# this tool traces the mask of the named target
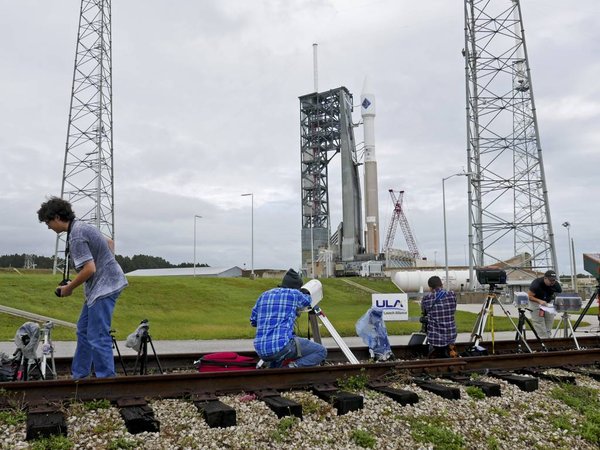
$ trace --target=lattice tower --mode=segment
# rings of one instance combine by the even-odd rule
[[[113,135],[112,98],[112,53],[111,30],[111,0],[82,0],[81,5],[73,77],[70,107],[61,192],[61,197],[71,202],[78,219],[95,225],[108,237],[114,239]],[[62,260],[59,255],[64,255],[65,236],[57,236],[54,267],[55,273]]]
[[[529,65],[519,0],[465,0],[465,58],[467,109],[467,152],[469,180],[469,263],[472,281],[474,267],[498,263],[519,255],[511,269],[529,268],[540,271],[557,267],[547,190]]]

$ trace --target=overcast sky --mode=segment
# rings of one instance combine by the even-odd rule
[[[438,0],[262,0],[126,0],[112,3],[115,228],[117,253],[130,256],[139,253],[162,257],[173,263],[193,262],[194,214],[204,217],[197,220],[197,260],[212,266],[251,266],[251,199],[240,194],[254,192],[254,268],[300,267],[300,185],[299,96],[313,92],[312,42],[319,43],[319,91],[346,86],[358,105],[364,78],[368,77],[378,105],[375,126],[382,241],[394,207],[387,189],[405,190],[405,211],[423,255],[443,266],[444,250],[441,180],[466,166],[466,142],[463,1]],[[53,255],[55,234],[37,221],[36,211],[47,196],[60,194],[80,0],[0,0],[0,254],[21,253]],[[567,232],[560,224],[570,221],[579,272],[583,272],[581,253],[600,251],[598,232],[600,185],[600,1],[522,0],[522,8],[560,270],[570,273]],[[466,178],[456,177],[446,181],[449,263],[465,264],[467,249],[467,219]],[[342,220],[338,157],[331,164],[330,199],[333,229]],[[399,229],[395,247],[407,248]],[[356,128],[356,142],[362,142],[362,128]],[[360,121],[360,106],[354,112],[355,122]]]

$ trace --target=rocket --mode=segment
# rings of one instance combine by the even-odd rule
[[[363,122],[364,144],[364,195],[366,226],[366,237],[365,241],[366,253],[371,254],[379,254],[379,224],[378,201],[377,166],[375,151],[375,144],[374,121],[376,113],[376,108],[375,97],[371,90],[366,77],[365,76],[361,97],[361,114]]]

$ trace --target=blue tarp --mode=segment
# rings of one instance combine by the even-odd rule
[[[383,310],[380,308],[371,308],[356,322],[356,329],[357,335],[361,337],[363,341],[368,347],[372,358],[378,361],[384,361],[393,357],[385,324],[383,317]]]

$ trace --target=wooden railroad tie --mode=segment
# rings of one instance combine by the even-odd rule
[[[510,372],[494,370],[489,372],[489,376],[503,380],[515,385],[523,391],[528,392],[532,392],[538,389],[539,385],[538,379],[533,377],[516,375]]]
[[[215,394],[207,393],[193,395],[192,400],[194,404],[203,417],[205,421],[210,428],[224,428],[238,425],[237,424],[237,418],[235,409],[219,400],[218,399]]]
[[[147,403],[145,399],[138,397],[117,400],[116,404],[120,411],[121,416],[129,433],[136,434],[143,432],[160,432],[160,422],[155,419],[153,410]]]
[[[448,375],[444,377],[457,383],[467,386],[471,386],[479,388],[487,397],[497,397],[501,396],[501,389],[499,384],[477,380],[472,380],[469,376],[463,375]]]
[[[338,390],[338,388],[332,385],[326,384],[321,384],[313,386],[312,390],[314,394],[323,400],[331,404],[337,411],[337,415],[343,415],[349,412],[363,409],[364,405],[364,400],[362,396],[344,391]]]
[[[67,436],[67,427],[65,415],[60,409],[60,405],[48,404],[41,404],[29,407],[26,425],[26,440],[31,440],[45,438],[54,435],[60,435]]]
[[[388,383],[382,382],[370,382],[368,385],[369,388],[375,391],[383,394],[395,401],[403,406],[409,405],[417,403],[419,399],[418,395],[414,392],[406,390],[391,388]]]
[[[413,378],[414,383],[422,389],[433,393],[443,398],[453,400],[457,400],[461,398],[460,389],[456,387],[450,386],[443,384],[430,381],[426,379],[420,378]]]
[[[303,417],[302,405],[292,400],[283,397],[275,390],[268,389],[266,390],[260,390],[255,392],[258,398],[264,402],[277,416],[279,418],[290,416],[296,417],[302,419]]]

